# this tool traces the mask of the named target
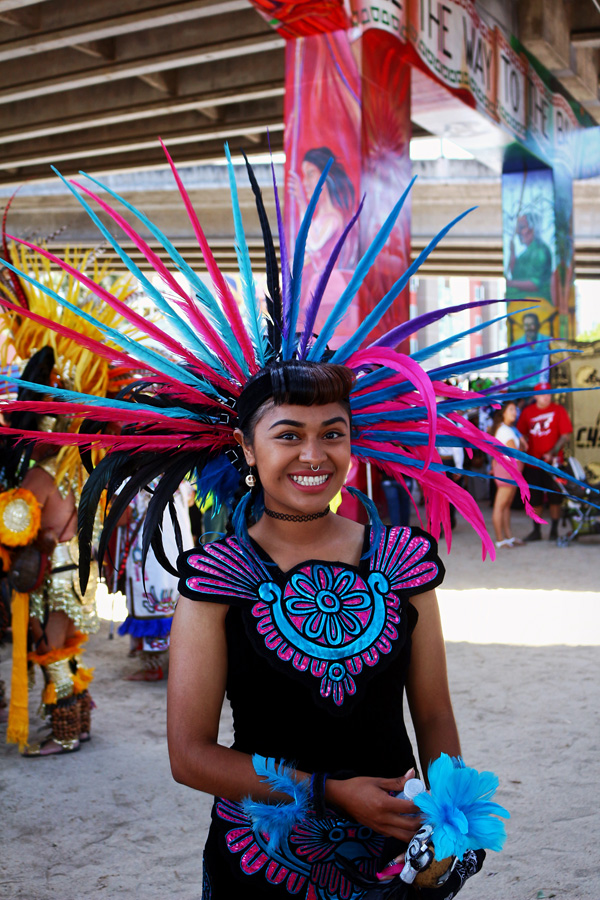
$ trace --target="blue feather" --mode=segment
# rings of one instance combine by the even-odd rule
[[[219,510],[223,503],[231,510],[234,502],[235,493],[239,486],[240,475],[225,453],[215,459],[209,461],[199,473],[197,484],[197,492],[200,505],[204,504],[210,493],[215,498],[215,512]]]
[[[249,490],[241,499],[233,511],[232,520],[232,526],[235,534],[243,550],[250,545],[250,541],[246,523],[246,517],[248,505],[251,498],[251,493]]]
[[[459,215],[443,228],[438,233],[429,243],[387,293],[376,305],[373,310],[369,313],[351,338],[338,348],[331,359],[331,363],[341,363],[348,359],[368,336],[388,310],[396,298],[408,283],[413,274],[418,270],[420,266],[450,229],[475,208],[471,208]]]
[[[263,321],[258,301],[251,267],[250,256],[244,231],[239,202],[234,168],[232,162],[228,144],[225,142],[225,152],[228,168],[233,217],[236,240],[235,247],[242,284],[242,290],[249,329],[257,360],[261,367],[264,367],[266,359],[266,339],[263,329]]]
[[[298,351],[298,359],[304,359],[306,348],[312,336],[315,322],[326,288],[342,248],[351,230],[361,214],[365,200],[364,196],[357,210],[348,224],[336,244],[319,279],[312,297],[305,311],[304,325]]]
[[[384,527],[376,507],[372,500],[362,492],[356,488],[346,485],[345,489],[349,494],[357,499],[362,503],[366,510],[369,518],[369,524],[373,531],[370,550],[363,558],[368,559],[374,554],[379,544]]]
[[[85,172],[79,173],[102,189],[133,214],[153,235],[169,255],[173,262],[182,273],[205,305],[205,312],[221,336],[226,341],[231,352],[235,357],[243,371],[248,372],[247,364],[237,342],[236,342],[230,325],[221,307],[204,282],[186,262],[169,239],[164,234],[146,215],[103,183]]]
[[[347,311],[369,271],[386,242],[392,230],[417,176],[414,176],[359,262],[348,284],[334,306],[313,346],[307,355],[308,360],[320,360],[329,340]]]
[[[414,802],[424,814],[424,822],[433,828],[432,840],[435,848],[435,856],[437,860],[453,856],[462,857],[467,850],[491,849],[500,852],[506,838],[505,828],[499,817],[510,818],[510,812],[491,800],[498,786],[498,778],[491,772],[479,772],[466,766],[458,767],[450,756],[442,753],[439,758],[430,764],[428,771],[430,791],[415,796]]]
[[[328,161],[321,174],[303,217],[296,239],[292,266],[291,299],[288,315],[288,320],[284,325],[284,336],[283,359],[291,359],[297,346],[297,337],[296,332],[301,296],[302,274],[305,261],[305,249],[309,230],[319,197],[325,184],[330,169],[334,161],[333,156]]]
[[[241,805],[246,816],[251,820],[253,831],[257,834],[266,835],[269,850],[275,852],[288,837],[294,826],[303,820],[309,812],[310,800],[310,786],[307,780],[297,781],[294,777],[294,771],[282,762],[278,765],[275,759],[254,754],[252,758],[254,768],[258,776],[266,781],[274,792],[287,794],[292,800],[287,803],[271,803],[256,801],[249,797],[242,800]]]
[[[186,369],[173,363],[165,356],[149,348],[125,334],[99,321],[91,315],[68,301],[50,288],[26,273],[18,269],[6,260],[2,260],[3,265],[23,279],[93,326],[110,341],[119,346],[137,360],[147,364],[153,369],[164,372],[174,379],[204,392],[220,398],[219,394],[209,382]]]
[[[198,337],[187,321],[176,313],[166,301],[161,293],[141,271],[137,265],[118,243],[82,195],[61,174],[56,168],[52,167],[55,172],[82,206],[129,270],[138,280],[145,290],[181,337],[187,340],[201,358],[206,360],[226,377],[228,373],[223,368],[218,360]]]
[[[521,310],[504,314],[475,326],[429,346],[410,355],[414,361],[421,362],[432,357],[437,353],[446,348],[451,346],[463,338],[489,327],[503,320],[519,314],[528,312],[531,309],[538,309],[538,305],[536,304]]]

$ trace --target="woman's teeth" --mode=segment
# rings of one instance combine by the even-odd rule
[[[329,477],[328,473],[323,475],[315,476],[302,476],[294,475],[290,476],[293,481],[298,484],[304,486],[314,486],[323,484]]]

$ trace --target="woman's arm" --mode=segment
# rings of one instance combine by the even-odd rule
[[[172,774],[175,780],[192,788],[237,801],[249,795],[257,799],[272,799],[277,797],[255,774],[250,756],[220,745],[217,741],[220,717],[225,691],[227,672],[227,648],[225,632],[225,619],[228,609],[225,605],[192,601],[180,596],[175,614],[171,633],[167,715],[167,735]]]
[[[250,755],[224,747],[217,742],[219,722],[227,678],[227,648],[225,630],[225,619],[228,607],[217,604],[196,602],[180,597],[172,626],[168,688],[167,731],[172,774],[176,781],[196,789],[236,801],[248,796],[258,800],[288,802],[290,797],[273,792],[255,773]],[[401,790],[407,776],[394,779],[360,777],[342,781],[329,780],[326,786],[326,798],[360,822],[383,834],[409,841],[418,826],[417,820],[405,817],[418,811],[413,804],[390,796],[389,792]],[[308,779],[307,774],[297,770],[297,780]]]
[[[461,755],[460,743],[451,703],[447,674],[445,648],[437,599],[435,591],[429,591],[410,599],[420,615],[412,636],[412,650],[407,685],[407,695],[412,719],[416,732],[421,768],[425,779],[429,762],[435,760],[443,752],[453,756]]]

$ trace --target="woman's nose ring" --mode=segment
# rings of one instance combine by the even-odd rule
[[[320,467],[320,465],[315,466],[311,464],[310,468],[311,468],[312,471],[319,471]]]

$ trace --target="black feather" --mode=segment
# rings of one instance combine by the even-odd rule
[[[99,542],[98,553],[98,563],[101,568],[109,540],[121,517],[138,492],[149,485],[156,476],[159,461],[155,458],[140,467],[139,462],[131,458],[132,463],[137,463],[135,471],[131,472],[119,493],[114,496],[110,510],[106,518]]]
[[[167,559],[162,542],[162,525],[164,513],[178,487],[188,473],[194,470],[197,465],[201,467],[206,464],[207,459],[201,460],[197,452],[192,452],[172,461],[155,489],[153,497],[149,504],[143,529],[142,548],[142,567],[144,568],[148,552],[151,546],[160,565],[173,574],[179,574],[172,562]],[[175,532],[177,541],[177,528]]]
[[[265,252],[266,274],[268,295],[266,299],[268,316],[270,320],[267,327],[269,340],[274,353],[279,353],[281,346],[282,303],[281,299],[279,269],[276,251],[270,226],[259,186],[252,168],[246,155],[242,150],[255,200],[262,232]]]
[[[102,493],[110,481],[120,469],[133,459],[123,451],[117,451],[104,457],[98,465],[93,469],[82,490],[78,511],[79,567],[79,575],[81,590],[85,591],[89,577],[92,549],[92,541],[95,517]],[[127,477],[124,473],[122,480]]]

